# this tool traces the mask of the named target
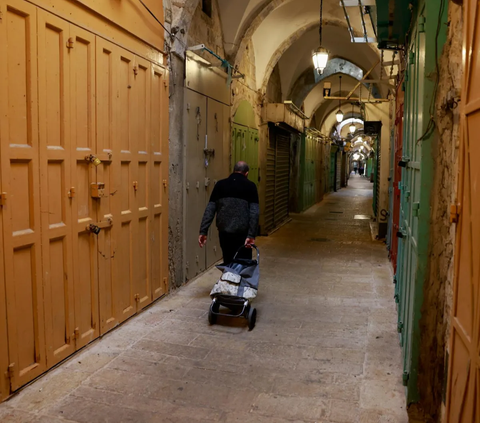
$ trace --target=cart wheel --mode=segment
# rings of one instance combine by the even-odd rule
[[[208,320],[210,325],[212,325],[216,323],[217,319],[217,315],[213,313],[217,313],[219,312],[220,304],[214,299],[211,304],[210,307],[208,315]]]
[[[256,321],[256,317],[257,311],[256,313],[256,308],[250,308],[249,312],[248,313],[248,327],[250,331],[255,327]]]

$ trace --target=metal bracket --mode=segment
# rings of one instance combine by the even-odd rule
[[[397,331],[398,333],[402,333],[404,327],[403,322],[398,322],[397,327]]]
[[[461,207],[460,204],[455,204],[450,206],[450,223],[458,223],[459,220]]]
[[[403,385],[406,386],[408,385],[409,378],[409,374],[408,372],[404,372],[402,377]]]
[[[133,187],[134,191],[138,191],[139,186],[138,181],[133,181]]]
[[[76,190],[75,192],[75,187],[71,187],[69,191],[68,192],[68,198],[74,198],[75,196]]]
[[[105,196],[104,193],[105,188],[105,184],[100,182],[95,182],[97,183],[91,183],[91,197],[94,198],[99,199]]]

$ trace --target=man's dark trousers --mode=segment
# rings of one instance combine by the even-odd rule
[[[238,250],[244,245],[248,234],[239,234],[223,232],[219,232],[220,245],[222,249],[223,255],[223,260],[224,264],[230,264]],[[252,249],[242,248],[236,258],[252,259]]]

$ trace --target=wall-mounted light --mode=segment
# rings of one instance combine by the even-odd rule
[[[329,97],[331,94],[331,82],[325,82],[323,88],[323,96],[325,97]]]
[[[323,0],[321,0],[320,5],[320,21],[319,34],[320,46],[317,50],[313,52],[312,57],[314,65],[315,70],[321,75],[325,69],[327,65],[329,54],[327,50],[322,46],[322,39],[323,17]]]

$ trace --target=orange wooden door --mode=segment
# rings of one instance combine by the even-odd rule
[[[147,61],[136,56],[133,72],[133,82],[131,91],[133,107],[132,122],[130,129],[130,146],[133,158],[131,165],[133,179],[131,188],[132,196],[132,212],[133,216],[132,225],[132,256],[134,297],[136,301],[137,312],[152,302],[151,270],[151,249],[150,234],[152,222],[151,220],[150,183],[152,176],[152,146],[150,141],[151,83],[151,64]]]
[[[2,189],[5,194],[5,204],[2,208],[3,238],[2,252],[4,257],[8,332],[9,367],[11,378],[11,389],[15,390],[42,373],[46,368],[42,275],[40,201],[38,126],[37,63],[36,33],[37,29],[36,8],[27,2],[18,0],[5,0],[0,5],[1,20],[0,28],[0,166]]]
[[[74,327],[74,287],[72,257],[72,226],[71,200],[67,194],[71,187],[70,90],[70,72],[67,44],[70,35],[70,25],[65,21],[38,9],[38,73],[39,105],[39,130],[42,237],[42,272],[44,288],[46,348],[47,350],[47,365],[51,367],[71,354],[75,351]]]
[[[150,236],[151,283],[153,300],[159,298],[167,293],[168,287],[168,173],[168,145],[169,139],[168,116],[169,101],[168,90],[168,75],[166,70],[152,64],[151,71],[151,108],[150,129],[151,159],[150,198],[149,202],[150,206],[151,225]]]
[[[92,197],[91,184],[97,182],[96,173],[96,166],[87,158],[96,154],[95,115],[95,35],[71,25],[69,38],[70,46],[68,50],[70,65],[70,123],[71,184],[75,191],[71,204],[72,208],[73,230],[73,270],[75,306],[75,321],[74,336],[76,340],[76,347],[81,348],[99,336],[98,300],[97,243],[97,236],[88,230],[89,224],[97,224],[98,199]]]
[[[480,423],[480,324],[480,262],[479,258],[480,244],[480,168],[478,164],[480,157],[480,144],[477,139],[480,128],[480,64],[479,60],[480,38],[480,10],[477,0],[466,0],[464,4],[465,15],[464,28],[464,75],[462,101],[461,143],[459,165],[460,172],[458,197],[459,205],[459,218],[457,227],[454,299],[452,310],[452,320],[446,418],[448,423]]]

